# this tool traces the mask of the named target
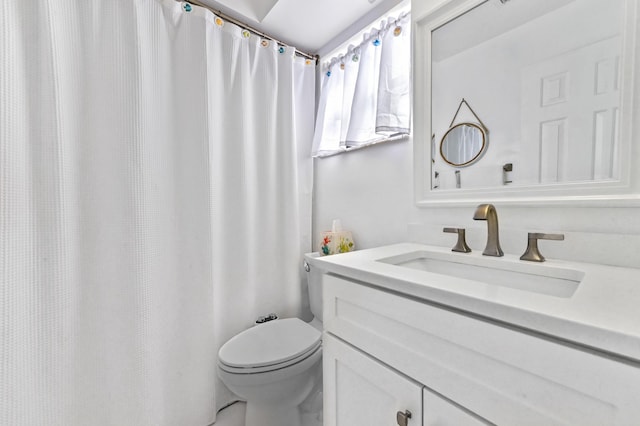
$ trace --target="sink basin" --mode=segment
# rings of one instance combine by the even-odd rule
[[[453,253],[445,253],[433,251],[415,251],[409,253],[376,260],[382,263],[470,280],[483,284],[487,284],[558,297],[567,298],[571,297],[577,289],[584,276],[584,272],[573,269],[555,267],[501,258],[492,258]]]

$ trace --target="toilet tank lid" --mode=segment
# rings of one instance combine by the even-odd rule
[[[321,334],[319,330],[297,318],[289,318],[269,322],[255,326],[238,334],[223,345],[219,352],[219,359],[223,364],[233,367],[246,367],[246,368],[267,366],[284,362],[297,358],[318,346],[321,339]]]

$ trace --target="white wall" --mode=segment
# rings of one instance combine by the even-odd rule
[[[413,190],[411,178],[412,163],[411,144],[407,139],[373,146],[339,155],[315,160],[313,225],[315,240],[314,251],[318,250],[319,232],[330,229],[333,219],[341,219],[343,229],[353,231],[356,248],[366,248],[396,242],[406,241],[407,224],[412,220]]]
[[[442,226],[466,227],[468,243],[474,251],[483,251],[486,241],[486,222],[472,220],[474,208],[464,207],[417,208],[413,200],[412,141],[401,141],[371,147],[315,161],[314,235],[317,240],[319,232],[330,228],[332,219],[340,217],[344,228],[352,231],[358,250],[399,242],[411,241],[443,246],[454,246],[455,235],[442,233]],[[497,203],[502,247],[506,254],[520,255],[525,251],[528,231],[560,232],[565,234],[565,241],[541,241],[539,245],[542,253],[548,258],[604,263],[617,266],[640,267],[640,208],[605,208],[525,207],[502,206]]]

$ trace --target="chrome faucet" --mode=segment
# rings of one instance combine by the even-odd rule
[[[499,232],[497,212],[495,208],[492,204],[482,204],[477,207],[473,217],[474,220],[483,220],[487,221],[488,229],[487,243],[482,255],[501,257],[504,254],[500,246],[499,237]]]

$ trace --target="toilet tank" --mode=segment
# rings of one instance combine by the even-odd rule
[[[322,289],[322,279],[323,271],[317,267],[317,262],[313,262],[315,258],[319,257],[319,253],[308,253],[304,255],[307,267],[305,266],[309,297],[310,309],[316,320],[323,321],[322,312],[323,308]]]

